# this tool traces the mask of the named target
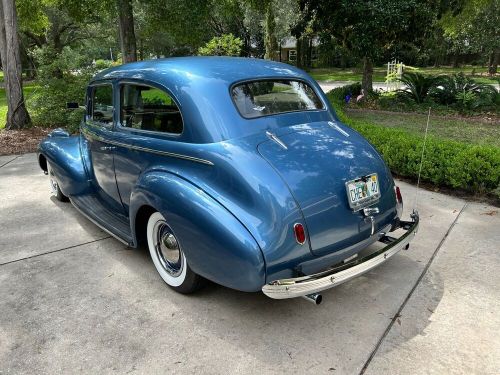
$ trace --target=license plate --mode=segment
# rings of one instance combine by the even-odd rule
[[[353,210],[357,211],[369,205],[375,201],[379,199],[380,195],[379,187],[378,178],[377,174],[372,174],[346,182],[346,187],[349,204]]]

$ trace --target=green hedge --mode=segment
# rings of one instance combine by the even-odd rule
[[[495,195],[500,199],[500,148],[486,145],[475,145],[428,136],[424,160],[422,168],[421,180],[434,183],[438,186],[444,186],[461,189],[474,193],[486,193]],[[364,121],[350,119],[343,111],[343,103],[335,99],[338,95],[328,93],[328,95],[334,106],[341,121],[359,132],[372,143],[381,154],[393,173],[405,177],[417,179],[424,137],[409,133],[403,130],[383,127]]]

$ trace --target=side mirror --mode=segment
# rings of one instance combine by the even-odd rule
[[[76,102],[68,102],[66,103],[67,109],[77,109],[79,108],[79,104]]]

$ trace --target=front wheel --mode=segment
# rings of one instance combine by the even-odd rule
[[[188,264],[178,237],[176,237],[172,229],[167,223],[163,215],[159,212],[155,212],[150,216],[147,226],[147,235],[148,247],[154,264],[158,272],[164,281],[172,288],[178,292],[186,294],[194,292],[202,287],[204,279],[192,271]]]
[[[47,162],[47,173],[49,177],[49,181],[52,195],[56,197],[56,199],[62,202],[66,202],[69,200],[67,196],[64,195],[60,189],[53,170],[50,164]]]

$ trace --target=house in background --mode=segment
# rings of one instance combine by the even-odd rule
[[[296,65],[298,56],[297,40],[294,36],[290,36],[281,40],[280,44],[280,48],[278,54],[279,61],[291,64]],[[309,54],[305,60],[309,60],[312,66],[318,61],[318,49],[320,42],[318,37],[314,37],[309,39],[308,38],[308,43],[306,43],[305,49],[307,50],[302,53]]]

